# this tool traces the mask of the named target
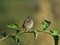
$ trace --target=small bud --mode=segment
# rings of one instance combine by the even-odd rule
[[[55,28],[54,30],[50,30],[51,35],[57,35],[58,32]]]

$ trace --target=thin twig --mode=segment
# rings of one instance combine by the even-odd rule
[[[0,38],[0,42],[8,38],[10,36],[7,36],[1,39]]]

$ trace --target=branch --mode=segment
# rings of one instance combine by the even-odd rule
[[[17,35],[23,33],[32,33],[36,30],[30,30],[31,31],[22,31],[16,34]],[[13,34],[2,38],[1,40],[0,38],[0,42],[6,39],[12,37],[10,36],[15,35]],[[35,31],[40,32],[49,33],[50,35],[50,32],[46,31],[37,30]],[[60,36],[60,35],[59,34],[59,36]]]
[[[1,39],[0,38],[0,42],[8,38],[10,36],[7,36]]]

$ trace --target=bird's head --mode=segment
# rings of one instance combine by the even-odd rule
[[[32,19],[32,17],[30,16],[27,17],[30,19]]]

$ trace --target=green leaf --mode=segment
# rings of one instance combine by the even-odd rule
[[[17,45],[19,45],[19,41],[20,42],[18,38],[16,38],[16,41]]]
[[[19,41],[20,42],[18,37],[16,35],[12,35],[11,38],[15,41],[17,45],[19,45]]]
[[[58,45],[59,36],[57,35],[58,33],[57,29],[53,29],[55,30],[50,30],[50,34],[52,35],[54,39],[55,45]]]
[[[4,37],[6,37],[7,33],[5,32],[3,32],[2,35]]]
[[[38,35],[38,32],[35,30],[33,31],[35,39],[37,39]]]
[[[40,28],[42,29],[40,30],[46,30],[51,23],[50,21],[44,20],[41,24]]]
[[[10,24],[6,26],[9,28],[18,30],[19,28],[17,24]]]
[[[58,45],[59,36],[58,35],[54,35],[56,36],[53,36],[55,44],[56,45]]]
[[[16,35],[15,34],[11,36],[12,39],[16,41]]]
[[[58,32],[57,29],[53,29],[55,30],[50,30],[51,35],[57,35]]]

